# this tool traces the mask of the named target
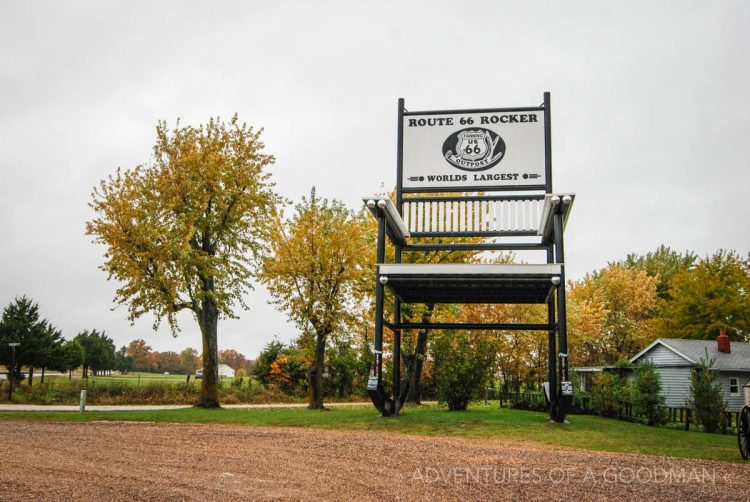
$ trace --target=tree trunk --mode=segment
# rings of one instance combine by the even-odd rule
[[[404,357],[404,362],[408,384],[408,391],[405,402],[413,404],[421,404],[421,384],[424,361],[426,355],[427,345],[428,330],[419,330],[415,349],[413,354],[409,354]],[[425,311],[423,313],[421,323],[430,323],[435,308],[435,304],[427,304]]]
[[[409,387],[406,399],[406,403],[417,404],[421,404],[421,383],[425,356],[426,356],[428,330],[420,330],[418,334],[417,343],[415,348],[415,352],[413,356],[413,371],[408,377]]]
[[[218,389],[219,382],[218,373],[218,344],[217,339],[218,309],[213,298],[207,295],[202,302],[200,310],[196,313],[202,336],[203,352],[203,376],[201,384],[201,391],[199,400],[196,404],[197,407],[206,408],[220,408]],[[203,286],[209,291],[213,291],[213,280],[206,280]]]
[[[308,371],[308,409],[324,409],[322,391],[322,374],[324,366],[325,342],[327,335],[325,331],[316,331],[316,342],[313,362]]]
[[[72,369],[73,368],[69,369],[69,380],[73,379],[72,378]]]
[[[30,388],[33,384],[33,377],[34,367],[32,366],[29,367],[28,384]]]
[[[44,365],[41,369],[41,378],[40,383],[42,384],[44,383],[45,373],[45,369]]]
[[[87,379],[88,377],[88,366],[87,364],[83,364],[82,374],[82,378]]]

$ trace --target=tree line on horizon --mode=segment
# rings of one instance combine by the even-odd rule
[[[200,357],[196,349],[189,347],[179,353],[171,351],[156,352],[141,339],[137,339],[117,349],[113,340],[102,331],[86,330],[67,340],[57,328],[48,320],[40,317],[38,304],[24,295],[9,303],[3,310],[0,319],[0,363],[6,367],[10,376],[20,382],[23,366],[28,369],[27,385],[33,386],[35,369],[40,370],[42,384],[47,370],[66,372],[71,376],[73,371],[81,368],[81,377],[103,375],[116,371],[124,374],[134,371],[185,374],[194,373],[201,365]],[[219,363],[227,364],[235,370],[242,369],[248,372],[252,364],[243,354],[233,349],[219,350]],[[8,344],[12,342],[19,343],[15,351]]]
[[[128,371],[157,372],[167,372],[177,374],[192,374],[202,366],[201,358],[197,350],[192,347],[188,347],[179,352],[171,351],[155,351],[142,339],[136,339],[123,347],[125,356],[130,360]],[[226,364],[235,370],[243,369],[247,374],[255,361],[247,359],[245,355],[234,349],[225,349],[218,352],[218,364]]]

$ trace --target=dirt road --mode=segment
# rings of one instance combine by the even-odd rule
[[[482,441],[362,432],[332,431],[295,428],[266,428],[212,425],[162,425],[142,423],[47,423],[0,421],[0,501],[65,500],[437,500],[453,499],[474,500],[745,500],[750,498],[750,465],[560,449],[532,444],[507,443],[500,439]]]

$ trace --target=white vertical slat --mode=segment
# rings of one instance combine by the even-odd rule
[[[452,231],[457,231],[458,229],[459,203],[458,201],[454,201],[452,205]]]
[[[428,232],[431,231],[430,220],[431,207],[432,207],[430,202],[426,202],[425,204],[424,202],[424,231]]]
[[[437,231],[438,211],[438,203],[436,202],[432,202],[430,203],[432,210],[431,208],[432,216],[431,227],[430,227],[432,232]]]
[[[437,216],[438,222],[437,231],[441,232],[444,231],[444,220],[445,202],[441,201],[437,203],[438,205],[438,218]]]
[[[543,212],[544,204],[544,200],[538,202],[538,228],[541,228],[541,219]]]
[[[409,229],[409,211],[410,203],[408,202],[403,202],[402,207],[403,214],[402,217],[404,224],[407,229]]]
[[[417,205],[417,220],[416,222],[417,232],[422,232],[423,230],[423,209],[424,203],[420,201]]]
[[[502,225],[500,219],[502,216],[502,208],[498,202],[495,200],[490,202],[490,214],[491,218],[490,220],[491,224],[489,230],[490,232],[494,232],[500,229]]]
[[[459,213],[458,215],[459,219],[459,230],[463,232],[466,230],[465,220],[466,212],[466,201],[458,201],[458,205]]]
[[[410,206],[410,225],[409,229],[411,233],[412,232],[416,231],[416,208],[417,204],[415,203],[411,203]]]
[[[473,201],[470,203],[471,207],[471,215],[470,228],[475,232],[480,230],[477,224],[478,219],[477,218],[478,213],[479,209],[478,201]]]
[[[474,202],[475,201],[471,200],[466,203],[466,229],[469,233],[474,231]]]
[[[516,230],[521,230],[523,227],[523,204],[519,201],[514,201],[515,202],[516,216]]]
[[[529,213],[529,229],[532,230],[536,230],[536,201],[529,201],[530,212]]]
[[[535,229],[538,231],[540,229],[541,225],[541,217],[543,209],[544,202],[542,199],[541,201],[537,201],[536,208],[536,218],[535,216],[536,225]]]

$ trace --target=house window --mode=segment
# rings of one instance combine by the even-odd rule
[[[736,378],[730,378],[729,381],[729,386],[730,394],[735,395],[739,393],[739,388],[738,379]]]

